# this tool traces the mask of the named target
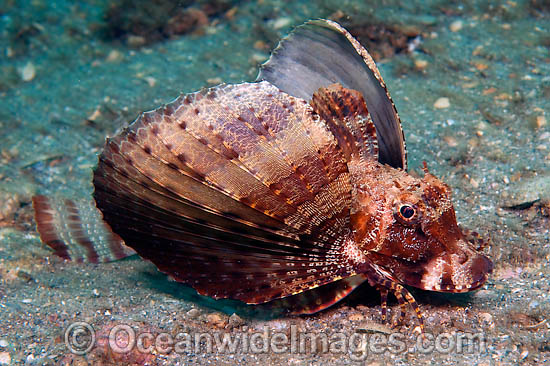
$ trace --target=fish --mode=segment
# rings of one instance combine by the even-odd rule
[[[408,173],[405,140],[399,116],[378,68],[366,49],[346,30],[334,21],[320,19],[304,23],[283,39],[260,70],[256,81],[221,85],[179,96],[173,101],[143,114],[116,135],[107,139],[93,174],[94,205],[40,196],[33,198],[37,224],[42,240],[64,258],[80,261],[102,262],[119,259],[135,253],[177,281],[189,285],[199,293],[216,299],[234,299],[249,304],[283,303],[291,314],[313,314],[336,304],[364,282],[380,290],[383,316],[385,320],[388,294],[393,294],[400,305],[402,322],[408,306],[412,308],[423,329],[423,317],[417,302],[405,286],[439,292],[456,293],[476,290],[486,282],[494,264],[483,252],[486,242],[476,234],[462,229],[457,223],[450,187],[431,173],[424,162],[422,178]],[[83,216],[94,218],[95,226],[84,223]]]

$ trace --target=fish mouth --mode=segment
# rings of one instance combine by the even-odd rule
[[[455,253],[445,254],[432,259],[425,264],[424,271],[419,287],[426,290],[441,292],[459,293],[472,291],[481,287],[487,280],[489,275],[493,269],[493,262],[483,254],[473,251],[465,253]]]

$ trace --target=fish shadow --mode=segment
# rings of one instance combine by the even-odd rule
[[[226,299],[217,299],[207,296],[201,295],[189,285],[172,280],[166,275],[154,269],[141,271],[142,284],[152,291],[157,292],[182,301],[191,303],[208,311],[216,311],[229,315],[236,314],[243,318],[254,320],[270,320],[279,318],[296,317],[288,314],[288,310],[281,306],[282,301],[276,300],[264,304],[250,305],[238,300]],[[412,288],[408,289],[420,305],[430,305],[430,307],[453,306],[461,307],[471,305],[472,301],[472,293],[442,293]],[[380,292],[375,288],[365,284],[360,286],[348,296],[338,303],[331,307],[335,310],[343,306],[354,307],[360,305],[371,307],[380,306]],[[398,303],[391,294],[388,301],[389,306],[394,306]]]
[[[279,318],[285,313],[284,309],[280,309],[274,308],[272,303],[256,305],[250,305],[238,300],[226,299],[217,299],[207,296],[201,295],[194,289],[190,286],[173,280],[166,275],[158,271],[142,271],[141,275],[143,278],[142,284],[151,290],[185,302],[189,302],[210,311],[216,311],[224,313],[228,315],[236,314],[243,318],[259,320],[269,320]]]

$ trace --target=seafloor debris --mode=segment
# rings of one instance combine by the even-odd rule
[[[230,0],[202,1],[194,2],[189,0],[176,2],[167,0],[141,1],[121,0],[111,4],[105,15],[106,26],[103,30],[107,39],[122,39],[132,46],[139,46],[193,32],[208,24],[211,18],[218,16],[232,7]]]
[[[420,30],[414,27],[404,27],[397,25],[386,25],[381,23],[379,24],[351,24],[347,26],[349,30],[358,40],[362,44],[368,49],[372,56],[377,61],[385,58],[389,58],[399,53],[407,52],[412,41],[420,35]]]

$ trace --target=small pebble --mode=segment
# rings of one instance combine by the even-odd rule
[[[458,144],[457,139],[452,136],[443,136],[443,140],[446,142],[449,147],[456,147]]]
[[[208,314],[207,317],[208,322],[212,323],[216,323],[220,321],[221,319],[220,315],[216,313],[210,313],[212,314]]]
[[[127,39],[127,43],[132,47],[140,47],[146,44],[146,40],[145,38],[140,36],[130,35]]]
[[[10,365],[11,361],[11,357],[9,353],[7,352],[0,352],[0,365]]]
[[[480,313],[479,316],[480,320],[485,324],[489,325],[489,327],[493,328],[494,326],[494,322],[493,317],[491,314],[487,313]]]
[[[238,8],[239,7],[235,6],[230,9],[224,14],[226,18],[226,19],[231,20],[234,18],[238,10]]]
[[[536,127],[539,128],[543,127],[547,125],[547,121],[545,117],[546,116],[540,115],[536,117]]]
[[[440,97],[442,98],[437,99],[434,104],[433,106],[437,109],[443,109],[448,108],[450,107],[450,103],[449,98],[445,97]]]
[[[476,126],[479,130],[483,130],[487,129],[488,125],[486,122],[482,121],[480,121]]]
[[[97,297],[101,296],[100,295],[99,291],[98,290],[94,288],[92,291],[93,295]]]
[[[221,84],[223,80],[219,77],[215,77],[213,78],[209,78],[206,80],[208,84],[213,85]]]
[[[364,315],[363,315],[359,313],[353,313],[355,314],[351,314],[348,318],[348,320],[353,321],[361,321],[365,319]]]
[[[415,67],[415,68],[419,70],[423,70],[428,66],[428,62],[426,60],[418,59],[414,61]]]
[[[259,40],[254,43],[254,48],[261,50],[269,50],[269,45],[265,42],[261,40]]]
[[[240,326],[244,324],[245,323],[244,320],[235,313],[233,313],[229,318],[228,324],[227,328],[232,328]]]
[[[280,18],[279,18],[272,23],[273,28],[277,30],[288,26],[292,23],[292,19],[287,17],[282,17]]]
[[[450,30],[453,32],[457,32],[461,30],[463,26],[463,22],[460,20],[456,20],[450,24]]]
[[[191,309],[186,313],[187,317],[192,319],[198,317],[200,313],[198,309],[192,308],[194,309]]]
[[[206,318],[208,323],[214,325],[218,327],[225,327],[226,323],[225,319],[224,319],[217,313],[210,313],[212,314],[208,314]]]
[[[148,77],[144,77],[144,79],[148,84],[150,87],[154,87],[156,85],[157,81],[154,77],[150,76],[146,76]]]
[[[481,62],[473,62],[474,67],[478,70],[481,71],[488,69],[489,66],[485,63]]]
[[[93,113],[88,116],[87,119],[87,120],[91,121],[95,121],[100,117],[102,113],[101,112],[101,107],[99,106],[97,106]]]
[[[254,63],[262,63],[266,61],[269,57],[269,56],[263,53],[253,53],[251,57],[251,61]]]
[[[106,59],[107,62],[117,62],[121,60],[122,60],[123,56],[121,52],[117,50],[114,50],[110,51]]]
[[[26,65],[19,69],[18,70],[20,76],[23,81],[28,82],[32,80],[33,80],[36,75],[36,69],[33,63],[29,61]]]

